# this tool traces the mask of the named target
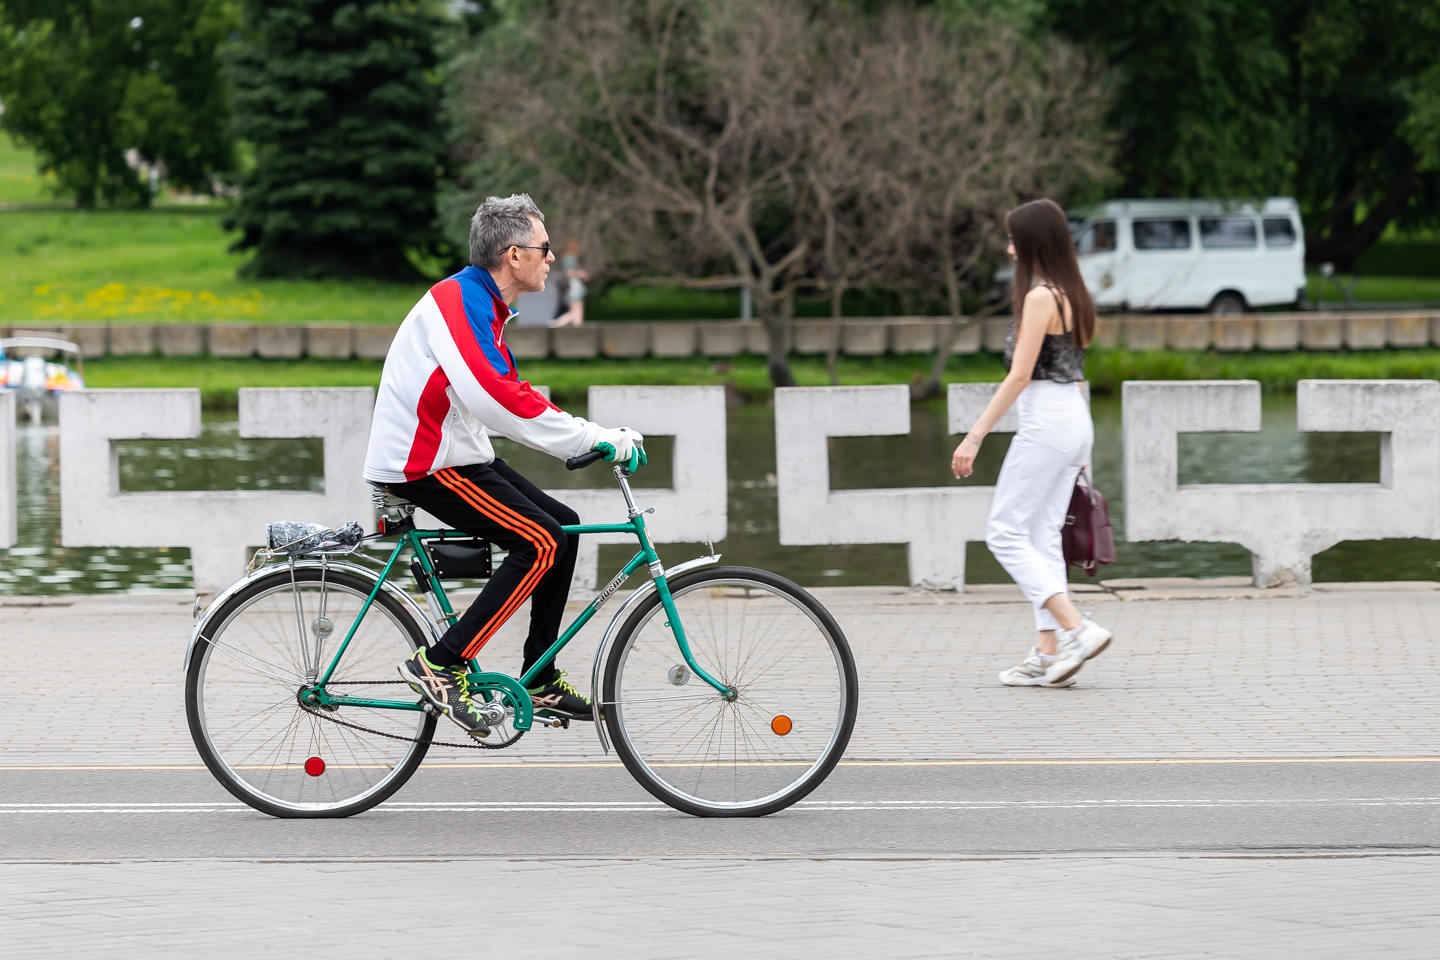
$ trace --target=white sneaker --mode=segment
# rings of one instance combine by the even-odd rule
[[[1087,661],[1105,650],[1111,642],[1113,635],[1108,629],[1095,623],[1087,617],[1072,631],[1058,631],[1057,659],[1046,669],[1045,678],[1048,685],[1055,685],[1070,679]]]
[[[1026,659],[1017,666],[1001,672],[999,678],[1001,683],[1010,686],[1039,686],[1068,687],[1077,682],[1072,678],[1056,683],[1049,683],[1046,679],[1046,667],[1037,649],[1032,648]]]

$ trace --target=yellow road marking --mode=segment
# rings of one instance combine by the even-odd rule
[[[1224,764],[1274,765],[1285,764],[1440,763],[1440,756],[1418,756],[1414,757],[1346,757],[1125,759],[1023,760],[989,759],[917,760],[841,760],[840,767],[934,767],[993,766],[1031,767],[1054,766],[1219,765]],[[24,772],[189,772],[206,770],[202,764],[150,765],[0,765],[0,773]],[[508,761],[510,762],[426,763],[422,769],[518,769],[617,768],[623,765],[617,761]],[[740,766],[809,765],[800,762],[783,763],[751,763]],[[698,766],[698,764],[652,764],[652,766]],[[237,769],[271,769],[262,766]]]

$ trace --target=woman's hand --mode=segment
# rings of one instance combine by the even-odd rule
[[[957,478],[968,478],[973,472],[974,462],[980,448],[980,441],[967,435],[962,439],[952,455],[951,467],[953,475]]]

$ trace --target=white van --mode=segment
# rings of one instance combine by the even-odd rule
[[[1272,198],[1259,205],[1211,200],[1113,200],[1071,213],[1071,225],[1082,275],[1099,310],[1206,309],[1215,314],[1238,314],[1259,306],[1298,305],[1305,295],[1304,242],[1298,205],[1292,198]],[[1007,264],[995,277],[997,283],[1009,284],[1013,271]]]

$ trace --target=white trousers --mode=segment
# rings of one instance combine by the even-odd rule
[[[1089,460],[1093,443],[1093,424],[1079,384],[1032,380],[1016,400],[1019,424],[999,474],[987,526],[986,545],[1016,583],[1033,606],[1038,631],[1059,629],[1058,621],[1042,605],[1053,596],[1067,592],[1067,572],[1061,545],[1061,531],[1079,471]]]

